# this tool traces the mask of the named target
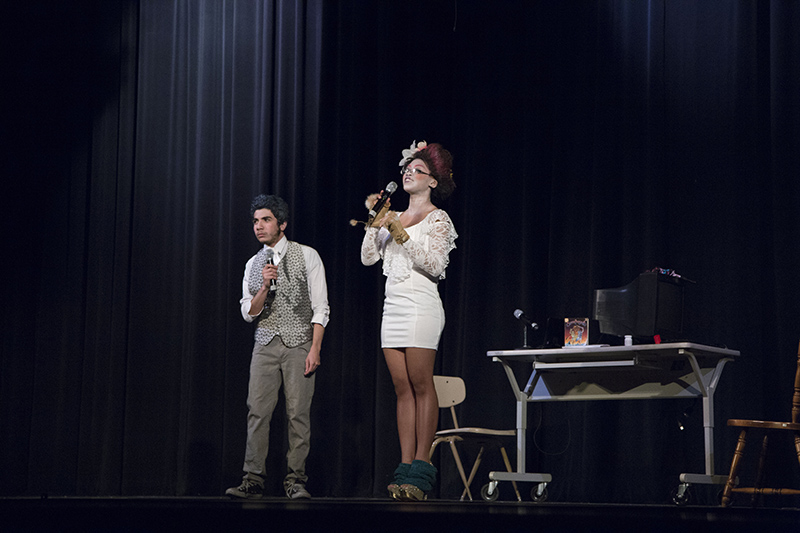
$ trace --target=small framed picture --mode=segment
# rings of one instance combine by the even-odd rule
[[[589,333],[589,318],[564,318],[564,347],[576,347],[588,345]]]

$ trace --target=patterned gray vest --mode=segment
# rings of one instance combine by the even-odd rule
[[[267,345],[278,334],[287,347],[293,348],[312,340],[313,328],[311,322],[313,314],[309,292],[306,265],[301,245],[292,241],[288,241],[287,251],[278,266],[278,275],[276,296],[270,307],[264,309],[259,317],[254,338],[260,345]],[[248,289],[254,295],[262,285],[261,272],[267,261],[265,246],[256,255],[251,269]]]

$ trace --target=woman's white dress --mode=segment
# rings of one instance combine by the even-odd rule
[[[394,348],[411,347],[437,349],[445,321],[444,311],[438,291],[438,282],[445,278],[445,270],[449,262],[449,252],[455,248],[456,231],[450,218],[444,210],[437,209],[428,214],[420,223],[405,228],[410,238],[402,245],[397,244],[385,228],[368,228],[362,244],[361,255],[363,265],[371,265],[383,258],[383,272],[386,277],[385,297],[381,330],[381,344],[383,348]]]

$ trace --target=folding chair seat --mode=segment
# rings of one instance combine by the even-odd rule
[[[480,465],[486,448],[490,446],[498,446],[508,472],[512,472],[512,468],[503,443],[507,440],[516,438],[516,430],[499,430],[476,427],[460,427],[456,414],[455,406],[460,404],[466,399],[466,391],[464,382],[460,377],[444,376],[434,376],[434,381],[440,408],[449,408],[452,418],[453,428],[438,431],[430,449],[429,458],[433,456],[435,449],[440,443],[447,442],[450,447],[464,487],[460,500],[467,498],[473,499],[470,488],[471,484]],[[461,442],[467,440],[475,441],[480,447],[479,452],[472,466],[469,476],[467,477],[455,442]],[[522,501],[516,482],[512,482],[518,501]]]

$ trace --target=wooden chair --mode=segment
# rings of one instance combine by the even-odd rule
[[[460,427],[456,416],[455,407],[466,399],[466,393],[464,381],[460,377],[442,376],[434,376],[434,381],[440,408],[449,408],[452,418],[453,428],[438,431],[430,449],[429,458],[433,456],[434,452],[439,443],[448,442],[464,486],[461,498],[462,502],[467,497],[472,500],[470,486],[481,462],[486,447],[490,445],[498,445],[508,472],[513,472],[502,440],[516,437],[516,430],[497,430],[473,427]],[[468,439],[474,440],[481,446],[468,478],[465,473],[462,462],[455,443]],[[522,501],[516,482],[512,482],[518,501]]]
[[[730,473],[724,488],[721,504],[724,508],[730,504],[734,493],[752,494],[752,506],[756,504],[761,495],[800,495],[800,490],[787,488],[768,488],[763,486],[764,480],[764,471],[769,435],[775,431],[791,431],[794,435],[794,445],[797,458],[800,463],[800,345],[798,351],[797,366],[794,383],[794,391],[792,399],[791,422],[764,421],[758,420],[732,419],[728,420],[727,425],[742,428],[737,443],[731,465]],[[754,487],[736,487],[738,473],[745,449],[747,434],[750,429],[764,430],[764,433]]]

